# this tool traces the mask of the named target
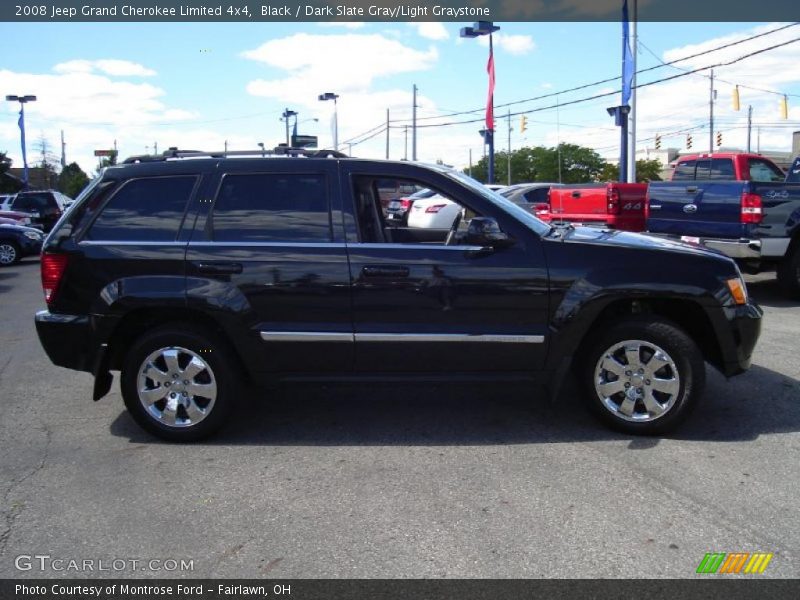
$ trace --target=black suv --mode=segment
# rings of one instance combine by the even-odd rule
[[[479,377],[540,382],[553,396],[572,366],[591,410],[611,426],[630,433],[663,433],[685,418],[703,393],[706,360],[728,377],[747,370],[760,330],[762,311],[750,299],[734,261],[712,251],[632,233],[549,225],[459,172],[440,166],[335,157],[236,158],[172,152],[169,156],[135,160],[109,168],[84,191],[44,243],[41,270],[47,310],[36,314],[36,328],[47,354],[56,365],[93,373],[95,400],[110,390],[112,369],[121,371],[121,391],[128,410],[144,429],[167,440],[194,440],[218,430],[238,401],[241,382],[267,384],[280,380],[351,380],[357,378],[468,380]],[[463,207],[450,230],[387,227],[377,186],[388,179],[433,190]]]
[[[41,191],[27,191],[18,193],[9,204],[9,210],[30,213],[32,224],[40,228],[47,233],[53,228],[63,213],[71,199],[55,190],[45,190]]]

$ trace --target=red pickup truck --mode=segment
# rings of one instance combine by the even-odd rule
[[[589,225],[629,231],[644,231],[647,217],[647,183],[627,183],[609,182],[611,183],[571,185],[551,188],[549,196],[549,212],[537,212],[537,216],[546,221],[555,221],[562,220]]]

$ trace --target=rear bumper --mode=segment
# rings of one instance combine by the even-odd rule
[[[54,314],[45,310],[36,313],[35,318],[36,329],[41,343],[47,355],[55,365],[79,371],[93,372],[95,350],[92,346],[94,335],[89,316],[83,315],[76,315]]]
[[[724,308],[728,323],[728,330],[730,334],[727,344],[723,339],[723,359],[722,372],[729,377],[739,374],[747,370],[751,365],[753,351],[760,335],[763,312],[761,308],[754,304]]]
[[[680,240],[699,243],[709,248],[719,251],[728,256],[735,259],[749,259],[780,258],[784,256],[790,243],[790,238],[740,239],[736,240],[709,238],[695,238],[682,236]]]

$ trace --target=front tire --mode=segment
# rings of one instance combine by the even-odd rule
[[[175,442],[195,441],[209,436],[218,431],[227,421],[232,411],[236,398],[237,371],[226,356],[222,345],[215,337],[186,325],[175,325],[160,328],[142,336],[133,344],[124,361],[121,379],[121,389],[125,404],[132,417],[143,429],[164,440]]]
[[[9,266],[18,262],[21,258],[21,253],[19,247],[13,241],[0,241],[0,266]]]
[[[795,298],[800,298],[800,244],[795,243],[793,252],[787,256],[778,264],[777,271],[778,282],[785,292]]]
[[[661,318],[630,317],[601,331],[590,339],[580,362],[580,375],[588,408],[594,415],[614,429],[625,433],[639,435],[656,435],[666,433],[679,425],[698,404],[705,384],[705,365],[702,354],[692,339],[678,326]]]

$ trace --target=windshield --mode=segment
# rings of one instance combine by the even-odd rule
[[[463,173],[453,170],[445,171],[445,174],[465,185],[509,214],[529,227],[539,235],[545,235],[551,231],[551,226],[545,223],[498,193],[491,190],[479,182]]]

